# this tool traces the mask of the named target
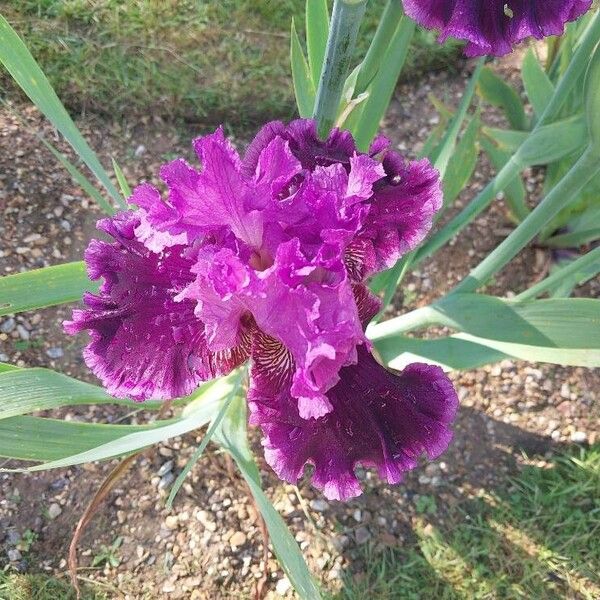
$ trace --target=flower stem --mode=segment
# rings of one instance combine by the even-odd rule
[[[313,117],[317,122],[318,136],[325,138],[333,126],[336,120],[344,85],[349,69],[351,57],[355,46],[359,28],[365,12],[367,0],[335,0],[329,32],[326,50],[325,59],[317,92]]]

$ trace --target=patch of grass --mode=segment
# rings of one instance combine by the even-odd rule
[[[0,600],[75,600],[76,594],[70,585],[65,581],[44,575],[17,574],[0,570]],[[82,600],[108,600],[108,596],[100,591],[96,591],[87,586],[82,586]]]
[[[271,117],[291,118],[295,111],[289,65],[289,31],[292,15],[302,29],[304,0],[163,0],[5,0],[2,10],[34,54],[65,104],[73,110],[94,112],[112,116],[138,117],[149,114],[195,121],[213,125],[222,121],[238,125],[251,125]],[[456,46],[439,46],[430,32],[419,32],[404,76],[413,76],[418,70],[447,66],[456,60]],[[370,2],[358,56],[363,54],[382,10],[384,0]]]
[[[453,509],[443,524],[437,524],[423,515],[417,519],[415,529],[416,541],[413,547],[399,551],[389,551],[375,556],[371,548],[364,558],[367,572],[346,579],[343,591],[337,596],[338,600],[390,600],[517,599],[600,598],[600,445],[576,455],[556,458],[549,468],[526,467],[507,492],[492,494],[470,500],[460,508]]]

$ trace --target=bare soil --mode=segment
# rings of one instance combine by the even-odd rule
[[[441,459],[407,475],[403,484],[394,487],[382,484],[370,473],[364,473],[366,492],[349,503],[327,502],[306,483],[297,490],[279,481],[263,461],[256,431],[253,439],[266,491],[292,530],[312,568],[332,591],[338,588],[343,572],[361,575],[365,545],[400,548],[411,541],[418,497],[433,496],[439,509],[436,518],[443,522],[450,506],[463,505],[480,492],[506,488],[526,454],[540,461],[577,441],[592,444],[598,439],[600,374],[596,371],[506,360],[498,365],[451,375],[459,391],[461,406],[451,447]],[[194,469],[170,513],[165,508],[166,488],[185,464],[203,432],[171,441],[146,454],[113,492],[81,540],[81,577],[99,582],[111,598],[146,599],[200,599],[251,598],[264,570],[262,540],[257,513],[240,478],[231,470],[224,456],[209,451]],[[0,205],[4,217],[0,223],[0,271],[2,275],[81,258],[100,214],[35,138],[39,131],[70,153],[36,111],[21,104],[13,107],[23,120],[4,107],[0,112]],[[73,529],[91,497],[116,461],[28,475],[0,474],[0,568],[9,562],[13,568],[65,576],[67,548]],[[455,240],[411,275],[394,301],[394,312],[406,311],[431,301],[457,282],[508,234],[512,226],[502,201],[498,201]],[[123,167],[129,181],[155,180],[159,164],[177,153],[191,158],[190,141],[203,131],[178,131],[167,123],[151,119],[131,129],[94,119],[79,124],[106,164],[113,155]],[[66,337],[60,325],[71,309],[62,307],[0,319],[0,359],[22,366],[47,366],[88,381],[94,381],[80,357],[84,339]],[[460,76],[438,73],[399,87],[383,129],[409,157],[417,153],[438,118],[427,97],[430,93],[456,107],[470,71],[469,63]],[[487,291],[501,295],[523,289],[544,274],[549,258],[544,250],[533,247],[523,252]],[[116,407],[53,410],[52,416],[88,421],[143,422],[147,414]],[[292,597],[293,593],[271,553],[268,560],[268,598]],[[492,173],[482,157],[475,176],[452,210],[457,210],[488,181]],[[89,567],[94,556],[121,536],[118,567]],[[39,534],[29,553],[13,552],[17,538],[28,529]],[[537,200],[539,173],[527,172],[532,204]],[[598,298],[600,283],[597,279],[577,293]],[[500,115],[486,108],[486,120],[500,122]]]

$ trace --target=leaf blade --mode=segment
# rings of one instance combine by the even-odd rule
[[[41,268],[0,278],[0,316],[25,311],[79,301],[85,291],[97,292],[98,284],[88,279],[84,262],[72,262],[54,266]]]
[[[0,60],[16,82],[30,99],[49,120],[61,133],[98,179],[112,197],[121,207],[125,207],[117,190],[92,149],[83,137],[66,110],[43,72],[20,37],[4,17],[0,14]]]
[[[233,457],[249,487],[267,526],[275,554],[300,598],[319,600],[321,595],[306,565],[297,543],[290,533],[282,519],[262,490],[260,483],[260,475],[251,453],[247,440],[246,421],[246,405],[243,397],[239,396],[232,403],[226,418],[215,435],[215,439]]]
[[[308,60],[309,69],[314,87],[317,88],[325,55],[329,28],[329,13],[327,4],[327,0],[306,0],[306,36]]]
[[[308,64],[297,33],[294,20],[292,19],[291,29],[290,56],[293,84],[295,96],[299,114],[303,118],[308,118],[312,116],[316,93],[316,89],[312,80]]]

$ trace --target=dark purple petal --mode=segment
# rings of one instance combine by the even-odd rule
[[[174,398],[188,394],[201,382],[229,372],[247,358],[249,343],[248,332],[241,327],[236,346],[219,353],[209,352],[204,335],[204,324],[194,316],[194,303],[187,300],[176,302],[174,298],[192,279],[191,262],[183,256],[183,246],[174,246],[159,254],[149,251],[135,236],[134,232],[140,223],[139,215],[129,212],[99,221],[98,228],[114,238],[114,243],[95,240],[90,241],[85,257],[91,279],[105,278],[98,295],[86,294],[84,299],[87,309],[73,311],[73,319],[64,323],[65,330],[72,335],[87,329],[92,339],[84,352],[85,363],[102,381],[109,393],[117,397],[130,397],[137,400]]]
[[[293,360],[287,351],[271,339],[257,336],[254,343],[250,390],[248,396],[252,423],[261,426],[264,436],[265,457],[279,477],[294,484],[303,475],[306,464],[313,465],[312,482],[327,498],[343,500],[359,495],[362,489],[354,471],[357,465],[375,468],[381,478],[389,483],[399,483],[405,471],[416,467],[422,454],[434,460],[447,448],[452,436],[450,426],[458,408],[458,398],[450,381],[439,367],[417,363],[410,365],[397,375],[380,366],[364,346],[358,347],[358,363],[341,369],[339,383],[327,393],[333,410],[318,419],[303,419],[298,412],[297,402],[289,392]]]
[[[355,281],[359,281],[372,274],[392,267],[400,257],[420,244],[430,229],[434,215],[442,205],[442,192],[439,174],[426,159],[412,162],[407,161],[395,152],[387,152],[383,162],[386,176],[374,185],[374,193],[369,202],[370,210],[363,226],[346,250],[346,262]]]
[[[576,19],[587,11],[592,6],[592,0],[512,0],[508,2],[504,0],[403,0],[404,7],[408,15],[424,27],[441,30],[440,43],[448,37],[454,37],[468,42],[465,52],[467,56],[476,56],[488,54],[500,56],[509,53],[514,45],[529,37],[542,38],[563,33],[565,23]]]
[[[382,302],[376,295],[371,292],[367,286],[360,284],[355,284],[353,287],[353,291],[359,317],[364,329],[376,314],[381,310]]]
[[[311,171],[317,166],[327,166],[338,163],[349,164],[350,157],[354,155],[357,150],[350,132],[333,129],[326,140],[321,140],[317,134],[315,121],[308,119],[299,119],[289,123],[287,126],[278,121],[269,123],[262,128],[248,148],[244,158],[244,167],[247,173],[254,173],[261,152],[274,138],[278,136],[287,141],[293,154],[301,163],[302,167]]]

